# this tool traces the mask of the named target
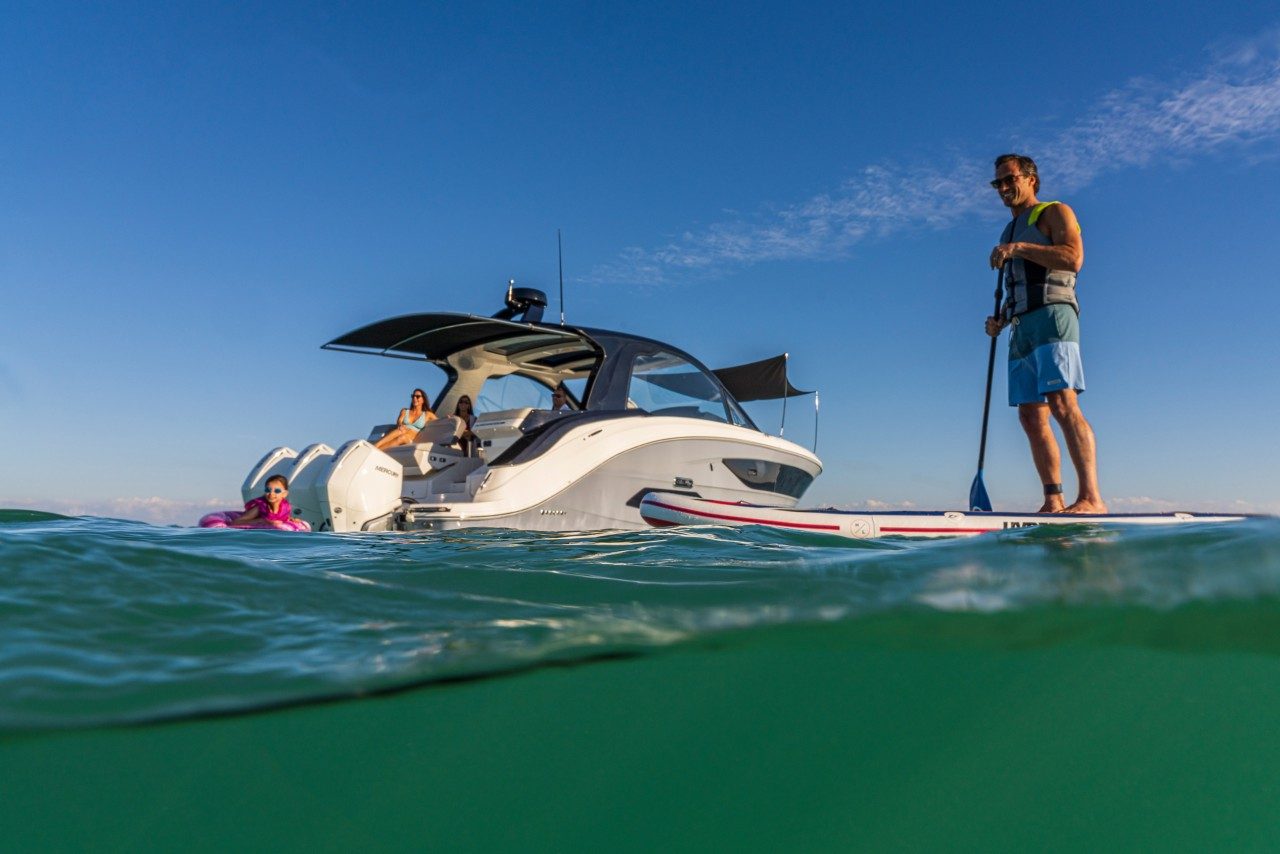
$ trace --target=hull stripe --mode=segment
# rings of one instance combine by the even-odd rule
[[[770,520],[698,511],[686,508],[678,507],[651,500],[646,500],[641,503],[642,510],[645,505],[650,505],[686,515],[720,520],[808,530],[839,531],[840,527],[836,525],[812,524]],[[651,524],[655,524],[649,518],[645,517]]]

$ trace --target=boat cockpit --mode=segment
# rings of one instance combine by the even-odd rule
[[[464,428],[446,416],[464,394],[476,403],[476,455],[492,466],[537,456],[540,436],[560,433],[564,423],[622,417],[657,416],[709,419],[757,431],[756,425],[720,379],[690,355],[661,342],[618,332],[448,313],[404,315],[367,325],[330,341],[322,348],[431,362],[446,373],[446,381],[432,408],[441,418],[422,431],[415,445],[429,445],[443,455]],[[391,449],[395,458],[414,456],[418,460],[405,471],[411,477],[432,451],[408,445],[412,450]],[[567,408],[552,410],[551,399],[557,387],[567,391]]]

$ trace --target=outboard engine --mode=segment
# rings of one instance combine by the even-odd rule
[[[515,287],[514,280],[509,280],[505,301],[505,308],[493,315],[494,319],[511,320],[519,313],[518,321],[531,323],[540,322],[548,302],[545,293],[538,289],[521,287]]]
[[[289,483],[289,502],[293,509],[293,515],[305,519],[315,530],[323,520],[316,489],[317,482],[333,456],[333,449],[321,442],[305,447],[301,453],[287,447],[279,447],[269,452],[252,468],[242,484],[241,492],[245,502],[260,496],[267,480],[276,475],[283,475]]]
[[[321,523],[317,529],[338,532],[381,531],[390,529],[393,514],[402,504],[403,469],[400,463],[365,440],[356,438],[342,445],[320,476],[315,488],[319,501]]]
[[[334,450],[326,444],[316,443],[303,449],[295,459],[291,470],[285,473],[289,483],[289,500],[293,510],[293,515],[306,520],[314,529],[318,529],[325,518],[321,508],[319,484],[330,463],[334,456]]]
[[[267,478],[279,474],[289,477],[298,454],[290,447],[278,447],[268,452],[250,471],[243,482],[241,490],[243,499],[246,503],[261,494]]]

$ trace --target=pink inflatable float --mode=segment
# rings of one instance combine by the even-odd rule
[[[274,512],[266,499],[259,496],[247,502],[243,511],[229,510],[208,513],[199,520],[199,527],[208,528],[271,529],[308,532],[312,530],[305,520],[291,516],[291,506],[287,500],[281,500]],[[257,516],[242,524],[232,524],[239,518],[255,508]]]
[[[206,528],[268,529],[291,531],[311,532],[311,527],[307,521],[294,517],[284,520],[254,519],[251,523],[236,525],[229,524],[234,520],[242,515],[243,511],[229,510],[210,513],[202,517],[199,521],[199,527]]]

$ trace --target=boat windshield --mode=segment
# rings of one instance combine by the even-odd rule
[[[638,355],[633,363],[628,391],[629,404],[653,414],[708,418],[720,421],[730,421],[730,410],[721,388],[704,372],[680,356],[670,352],[660,351]]]

